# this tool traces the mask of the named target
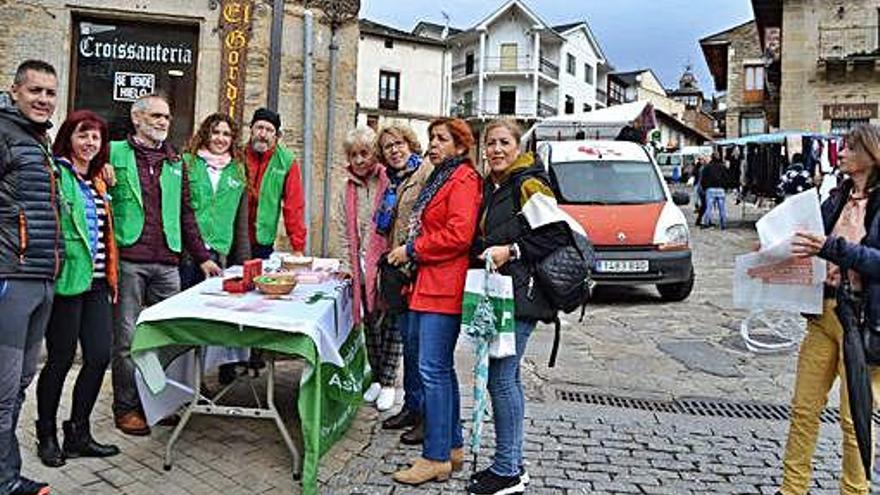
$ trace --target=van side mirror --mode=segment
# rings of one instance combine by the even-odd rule
[[[690,195],[686,192],[680,191],[676,191],[672,193],[672,199],[674,204],[680,206],[688,205],[690,202]]]

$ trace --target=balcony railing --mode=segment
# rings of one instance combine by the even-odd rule
[[[527,118],[556,116],[559,110],[554,106],[543,101],[538,102],[536,114],[536,109],[535,100],[518,99],[514,102],[509,102],[496,99],[491,99],[484,102],[483,116],[515,116]],[[466,102],[453,106],[451,113],[455,116],[463,118],[478,116],[480,113],[479,108],[475,102]]]
[[[819,61],[840,60],[856,57],[865,57],[880,58],[880,50],[878,44],[878,33],[880,29],[877,25],[838,27],[819,26]]]
[[[479,59],[474,58],[472,62],[464,61],[466,62],[459,63],[452,66],[452,78],[461,78],[472,74],[476,74],[479,70]]]
[[[499,56],[501,57],[486,57],[485,71],[490,73],[501,72],[527,72],[533,70],[532,61],[531,57],[527,56],[513,57]]]
[[[596,101],[604,105],[607,105],[607,95],[606,91],[599,89],[597,89],[596,96]]]
[[[532,56],[511,57],[497,56],[499,57],[486,57],[484,69],[486,73],[528,73],[534,70]],[[476,58],[471,62],[463,62],[452,65],[452,79],[460,79],[480,72],[480,60]],[[539,69],[541,73],[553,79],[558,79],[559,75],[559,67],[553,63],[548,59],[541,57],[539,61]]]
[[[539,66],[540,72],[549,77],[553,79],[558,79],[559,75],[559,67],[551,62],[548,58],[541,57],[539,62]]]
[[[539,102],[538,107],[538,116],[543,117],[549,117],[558,115],[558,111],[557,107],[556,107],[544,102]]]

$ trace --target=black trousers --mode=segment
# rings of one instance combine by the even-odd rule
[[[76,296],[55,296],[50,319],[45,337],[48,354],[46,362],[40,373],[37,386],[38,422],[54,426],[65,378],[74,360],[78,341],[81,346],[83,363],[74,385],[71,415],[71,420],[78,423],[87,423],[97,398],[111,357],[112,333],[112,308],[111,295],[107,281],[97,278],[89,290]]]

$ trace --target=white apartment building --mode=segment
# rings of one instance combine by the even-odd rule
[[[477,131],[482,126],[478,123],[504,115],[528,121],[561,114],[579,115],[605,105],[597,103],[597,82],[605,86],[601,79],[608,71],[600,68],[608,63],[585,21],[554,27],[548,25],[521,0],[510,0],[473,27],[448,37],[447,43],[451,65],[447,103],[452,114],[469,119]]]
[[[357,70],[357,125],[371,125],[375,130],[388,123],[403,123],[411,126],[425,147],[427,143],[427,127],[431,120],[448,114],[446,87],[443,81],[446,73],[446,44],[441,40],[425,36],[419,36],[361,18],[359,22],[360,30]]]

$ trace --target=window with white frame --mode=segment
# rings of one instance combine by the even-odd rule
[[[584,63],[584,81],[588,84],[594,84],[593,68],[594,69],[592,65],[588,63]]]
[[[400,78],[400,74],[396,72],[386,71],[380,71],[379,94],[379,108],[390,110],[398,110],[399,104]]]
[[[567,59],[566,57],[567,62],[566,71],[571,75],[575,75],[576,73],[576,60],[575,56],[571,54],[567,54]]]

